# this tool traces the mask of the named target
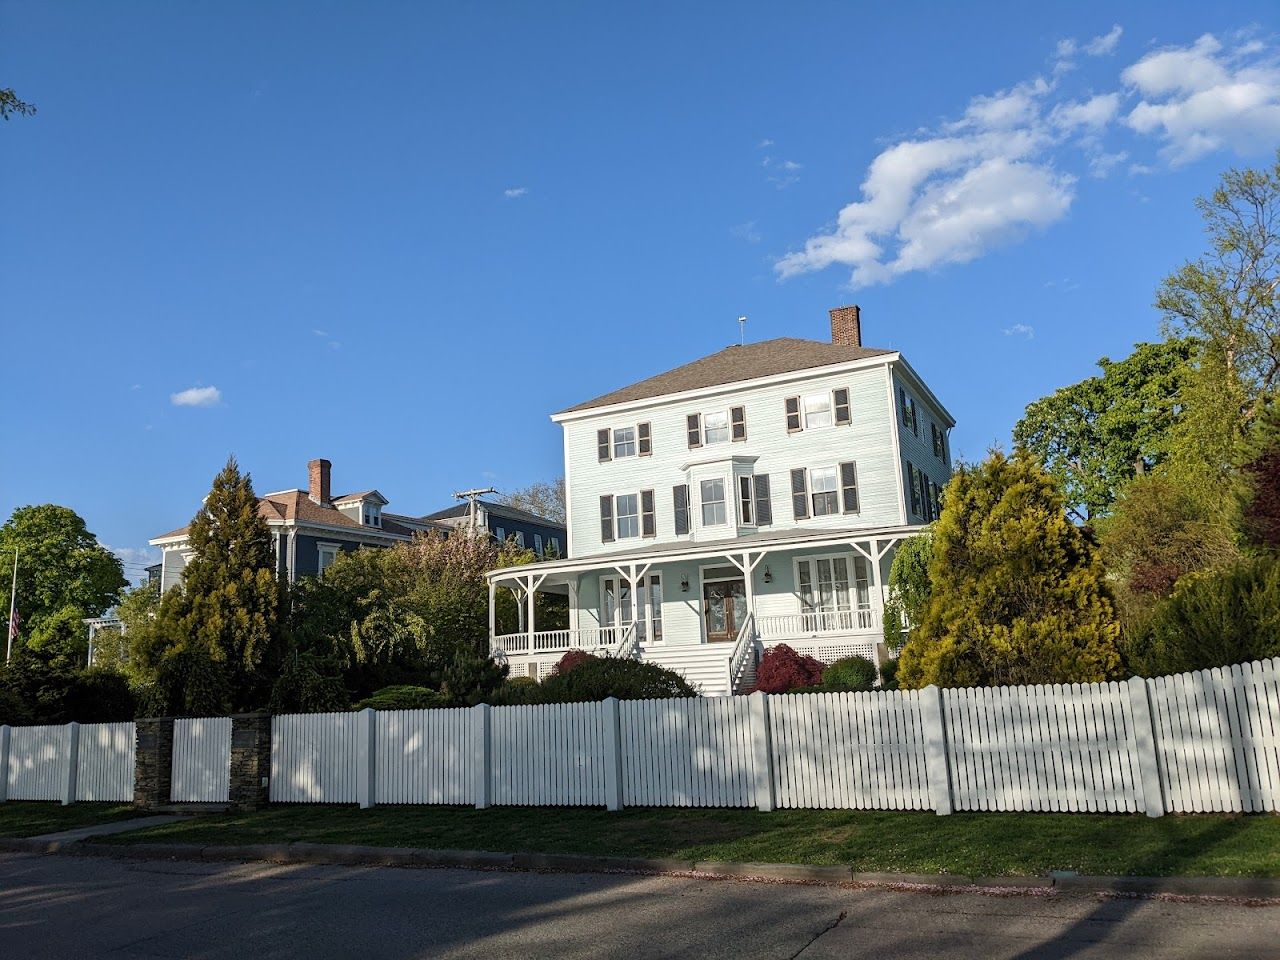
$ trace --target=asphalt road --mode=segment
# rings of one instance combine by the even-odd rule
[[[156,862],[3,854],[0,858],[0,956],[19,958],[359,958],[394,960],[424,957],[471,958],[594,957],[803,958],[1011,958],[1280,958],[1280,908],[1141,900],[1101,900],[1055,896],[936,895],[779,884],[621,876]]]

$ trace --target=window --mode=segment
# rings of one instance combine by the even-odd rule
[[[381,518],[379,506],[374,505],[365,505],[363,508],[363,522],[365,526],[381,527]]]
[[[740,524],[745,525],[755,525],[754,513],[752,476],[744,475],[739,477],[739,508]]]
[[[798,592],[803,615],[821,622],[804,624],[806,629],[847,629],[855,626],[852,610],[870,610],[869,566],[864,558],[845,555],[834,555],[798,559],[796,563]]]
[[[944,431],[935,424],[931,422],[932,440],[932,448],[934,456],[946,463],[945,435]]]
[[[908,476],[908,489],[910,500],[911,512],[917,516],[923,516],[922,491],[922,477],[919,470],[912,464],[908,462],[907,466]]]
[[[639,579],[637,583],[637,601],[635,615],[637,635],[642,642],[650,638],[655,642],[661,642],[663,638],[662,623],[662,596],[660,575],[651,575]],[[632,610],[631,583],[624,578],[604,576],[601,580],[601,624],[606,627],[622,627],[632,622]]]
[[[506,539],[505,527],[499,526],[495,530],[495,538],[500,543],[504,543]]]
[[[639,521],[639,497],[635,494],[627,494],[615,497],[616,513],[617,539],[637,538],[640,532]]]
[[[900,387],[899,391],[902,422],[903,426],[911,429],[914,435],[919,436],[918,415],[916,404],[913,398],[906,394],[905,389]]]
[[[549,538],[548,544],[548,548],[551,555],[558,558],[560,555],[560,547],[558,538],[553,536]]]
[[[318,573],[322,575],[336,560],[340,548],[338,544],[326,543],[322,543],[318,545]]]
[[[613,429],[613,458],[619,458],[635,456],[636,452],[636,432],[634,427]]]
[[[525,537],[523,531],[518,530],[514,534],[515,543],[517,547],[524,548],[525,544]]]
[[[804,396],[802,402],[804,414],[804,428],[809,429],[832,426],[833,422],[832,407],[832,399],[830,393],[818,393]]]
[[[680,536],[689,534],[690,530],[689,495],[689,488],[687,483],[673,486],[674,526],[676,535]]]
[[[537,556],[542,556],[544,551],[543,540],[541,534],[534,533],[534,551]]]
[[[724,412],[717,412],[703,415],[704,443],[708,445],[728,442],[730,438],[730,431],[728,414]]]
[[[810,469],[809,474],[809,479],[811,491],[812,515],[816,517],[839,513],[837,478],[836,468],[832,467]]]
[[[715,479],[701,481],[702,526],[724,525],[727,521],[725,498],[725,484],[723,479]]]

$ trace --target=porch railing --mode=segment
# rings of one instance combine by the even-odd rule
[[[588,652],[613,651],[623,639],[623,635],[629,628],[634,634],[634,627],[590,627],[568,630],[539,631],[532,634],[525,632],[493,636],[490,643],[492,654],[522,654],[554,652],[565,652],[572,649],[581,649]]]
[[[881,631],[881,610],[869,608],[860,608],[851,610],[827,611],[814,611],[790,614],[762,616],[755,619],[760,637],[767,639],[794,637],[810,637],[831,634],[842,634]]]
[[[728,692],[732,694],[737,690],[738,683],[741,678],[746,666],[747,660],[753,651],[756,638],[756,628],[754,615],[748,614],[736,640],[728,665]]]

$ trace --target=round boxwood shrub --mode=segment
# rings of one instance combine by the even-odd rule
[[[878,675],[875,664],[866,657],[855,655],[839,659],[827,666],[823,673],[821,688],[826,691],[839,692],[858,692],[872,690]]]
[[[541,685],[531,677],[525,676],[510,677],[495,691],[488,696],[484,702],[497,706],[540,704],[546,702]]]
[[[355,705],[357,710],[368,708],[379,710],[429,709],[448,706],[449,698],[438,692],[425,687],[409,685],[386,686]]]
[[[817,686],[823,680],[824,664],[812,657],[801,655],[788,645],[780,644],[766,650],[758,663],[756,689],[765,693],[776,694]]]
[[[601,701],[611,696],[621,700],[660,699],[697,696],[697,691],[679,674],[655,664],[625,658],[599,657],[584,654],[569,670],[556,672],[540,684],[543,702],[558,703]]]

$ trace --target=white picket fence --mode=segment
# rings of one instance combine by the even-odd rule
[[[232,722],[229,717],[214,718],[183,718],[174,721],[170,797],[171,802],[226,803],[229,799],[229,786]]]
[[[1280,658],[1258,663],[1152,680],[996,688],[736,697],[416,711],[280,716],[273,719],[271,800],[287,802],[578,806],[699,806],[926,810],[1114,812],[1280,811]]]
[[[18,727],[0,726],[0,800],[56,800],[65,803],[80,801],[104,801],[125,802],[133,800],[135,768],[135,726],[133,722],[51,725]]]

